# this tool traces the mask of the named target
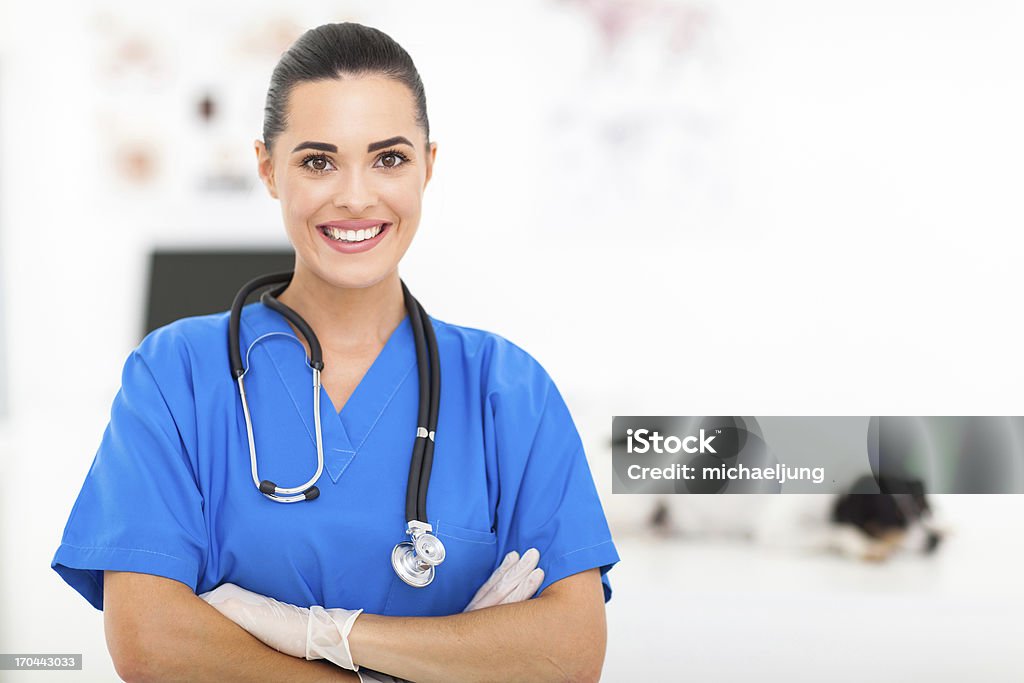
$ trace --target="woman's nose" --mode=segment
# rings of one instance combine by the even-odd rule
[[[359,215],[377,203],[377,193],[371,180],[359,171],[351,171],[343,174],[338,174],[338,184],[334,194],[334,206],[338,208],[345,208],[352,214]]]

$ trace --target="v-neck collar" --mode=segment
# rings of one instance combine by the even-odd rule
[[[416,367],[415,345],[408,313],[393,332],[339,413],[335,412],[333,404],[324,387],[320,387],[320,412],[325,466],[333,482],[337,482],[405,380]],[[258,302],[245,305],[242,312],[242,323],[247,332],[243,348],[249,350],[242,356],[254,364],[254,372],[259,372],[260,364],[272,363],[289,396],[293,409],[299,413],[307,431],[310,442],[315,449],[316,436],[312,399],[312,371],[301,342],[283,316]],[[267,336],[284,335],[292,339],[290,343],[274,340],[268,344]]]

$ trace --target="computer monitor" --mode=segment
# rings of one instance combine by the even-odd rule
[[[143,336],[164,325],[184,317],[227,311],[239,289],[248,281],[262,274],[293,270],[295,257],[293,249],[254,251],[226,250],[155,250],[150,259],[148,292]]]

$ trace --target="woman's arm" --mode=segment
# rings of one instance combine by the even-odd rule
[[[359,681],[356,673],[338,668],[325,661],[309,661],[288,656],[265,645],[195,595],[189,587],[177,581],[153,575],[128,572],[104,571],[104,623],[107,643],[118,674],[129,683],[151,681],[171,682],[176,681],[227,683],[231,681],[274,680],[305,681]]]
[[[604,660],[606,637],[604,597],[599,570],[595,568],[568,577],[552,584],[538,598],[444,617],[388,617],[364,613],[358,618],[348,638],[354,663],[420,683],[495,680],[566,681],[579,682],[598,681]]]

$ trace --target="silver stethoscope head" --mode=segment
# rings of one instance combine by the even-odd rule
[[[431,525],[417,521],[410,521],[407,532],[413,540],[401,542],[394,547],[392,554],[392,565],[397,575],[408,585],[419,588],[431,584],[435,575],[435,566],[441,564],[445,558],[445,549],[443,543],[432,532]]]

